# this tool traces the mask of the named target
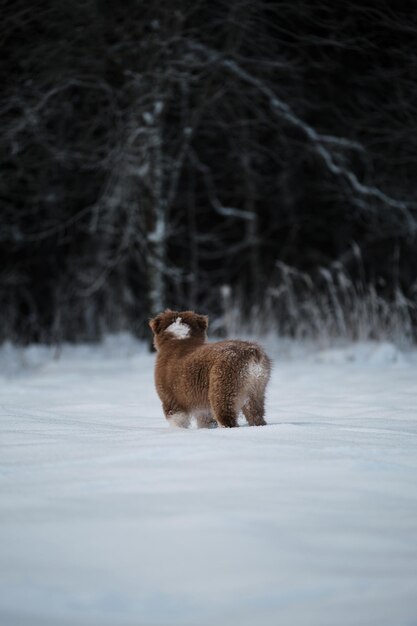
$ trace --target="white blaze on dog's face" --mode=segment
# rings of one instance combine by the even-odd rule
[[[172,323],[166,328],[166,332],[171,333],[175,338],[180,339],[185,339],[190,336],[191,329],[189,325],[183,322],[181,317],[179,315],[173,323]]]

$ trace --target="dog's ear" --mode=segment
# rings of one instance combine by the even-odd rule
[[[149,325],[152,331],[155,335],[159,333],[161,331],[162,323],[164,315],[165,314],[161,313],[154,318],[149,320]]]
[[[163,313],[159,313],[155,318],[149,320],[149,325],[155,335],[163,330],[164,320],[166,324],[169,320],[170,314],[176,313],[170,309],[166,309]]]
[[[151,329],[154,334],[158,334],[158,333],[160,329],[160,324],[161,320],[156,317],[154,318],[149,320],[149,325]]]
[[[207,329],[209,320],[208,316],[202,315],[197,315],[196,318],[195,323],[199,330],[204,331]]]

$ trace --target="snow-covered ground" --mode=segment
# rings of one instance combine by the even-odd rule
[[[57,360],[46,347],[19,351],[7,345],[0,349],[0,625],[5,626],[125,626],[331,626],[346,625],[411,626],[417,624],[417,356],[400,354],[392,345],[362,345],[319,353],[278,350],[268,396],[267,427],[207,430],[173,430],[166,425],[153,386],[153,356],[132,340],[124,338],[96,347],[65,347]]]

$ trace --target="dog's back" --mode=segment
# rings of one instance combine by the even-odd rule
[[[179,313],[167,310],[149,322],[155,337],[155,345],[158,352],[155,370],[155,382],[167,419],[179,425],[187,426],[191,415],[196,415],[200,426],[210,424],[214,418],[220,426],[236,426],[238,414],[242,410],[250,425],[264,425],[264,402],[265,388],[270,376],[270,360],[260,346],[255,343],[237,340],[230,340],[213,343],[205,343],[207,323],[207,318],[189,311]]]

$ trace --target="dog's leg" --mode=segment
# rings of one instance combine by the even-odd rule
[[[260,380],[253,384],[249,392],[249,396],[246,402],[242,407],[242,411],[250,426],[256,426],[267,425],[264,416],[265,410],[264,406],[265,402],[265,390],[267,381],[263,380]]]
[[[267,383],[269,379],[270,363],[265,359],[258,362],[251,361],[248,365],[246,373],[246,383],[247,399],[242,407],[242,411],[250,426],[256,426],[267,425],[264,416],[265,410],[264,406],[265,402],[265,392]]]
[[[235,398],[227,397],[224,392],[220,394],[211,391],[209,398],[213,414],[217,422],[220,427],[228,427],[230,428],[238,426],[237,419],[237,412],[235,406]]]
[[[177,412],[167,416],[168,423],[173,427],[186,428],[188,428],[190,423],[190,417],[187,413],[183,412]]]
[[[214,428],[218,426],[217,422],[213,417],[210,411],[202,411],[196,413],[196,419],[198,428]]]
[[[221,368],[212,370],[209,383],[209,400],[212,413],[217,422],[220,427],[226,427],[230,428],[239,426],[237,421],[238,415],[237,399],[238,397],[238,380],[233,376],[225,376],[224,363]]]
[[[188,413],[183,410],[179,408],[173,408],[171,407],[167,409],[164,405],[163,409],[164,409],[165,416],[170,426],[175,427],[184,428],[188,428],[190,423],[191,417]]]
[[[232,409],[231,411],[228,407],[221,407],[215,414],[217,422],[220,427],[229,428],[238,427],[237,418],[236,412]]]
[[[254,395],[250,397],[242,408],[242,411],[247,421],[250,426],[257,426],[266,425],[266,422],[264,418],[264,399],[263,395],[258,396]]]

